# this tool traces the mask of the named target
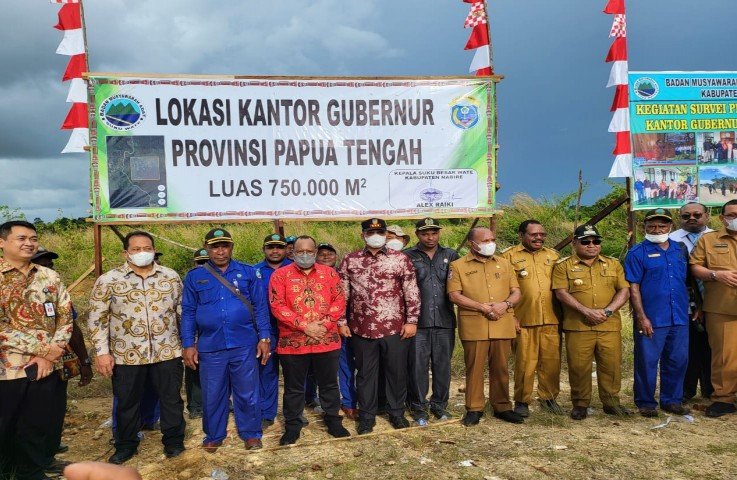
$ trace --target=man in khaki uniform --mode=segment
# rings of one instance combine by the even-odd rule
[[[459,316],[458,320],[459,336],[463,346],[466,371],[466,406],[467,412],[462,421],[465,426],[478,425],[485,406],[484,389],[484,369],[488,362],[489,370],[489,400],[494,412],[494,416],[510,423],[523,423],[523,418],[514,412],[509,397],[509,381],[508,360],[511,353],[511,344],[516,335],[513,308],[520,297],[518,282],[510,263],[503,258],[494,256],[496,236],[490,229],[477,227],[469,232],[468,243],[471,252],[451,263],[447,286],[450,301],[458,306]]]
[[[559,321],[560,311],[551,288],[553,268],[560,255],[554,250],[543,246],[547,234],[543,226],[536,220],[524,220],[517,229],[521,243],[503,251],[501,256],[510,261],[515,273],[521,289],[521,300],[515,307],[515,316],[521,328],[516,340],[515,351],[514,395],[515,405],[514,411],[524,417],[528,417],[536,371],[538,380],[538,392],[542,409],[557,414],[564,414],[556,401],[559,391],[560,370],[561,366]]]
[[[714,390],[711,398],[713,402],[705,411],[706,416],[717,417],[737,411],[734,401],[737,390],[737,200],[730,200],[722,206],[720,218],[724,227],[717,231],[706,233],[697,241],[690,258],[691,269],[693,276],[704,282],[704,300],[702,309],[705,313],[706,328],[712,353],[711,360],[711,380]]]
[[[607,414],[620,416],[631,415],[631,411],[620,405],[618,396],[621,386],[621,319],[618,311],[629,298],[629,284],[625,279],[623,267],[615,258],[600,255],[602,238],[596,228],[590,225],[582,225],[574,231],[573,249],[575,254],[558,261],[553,272],[552,288],[563,305],[563,329],[566,334],[566,345],[572,404],[571,419],[580,420],[587,418],[587,409],[591,401],[592,387],[591,381],[592,361],[596,360],[599,397]]]

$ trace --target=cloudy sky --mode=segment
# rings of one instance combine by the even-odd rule
[[[276,3],[235,0],[85,0],[91,69],[97,71],[272,75],[465,75],[472,56],[463,50],[469,31],[461,28],[469,6],[458,0],[282,0]],[[603,61],[610,44],[611,17],[601,12],[607,0],[489,0],[496,73],[506,76],[498,91],[500,127],[500,201],[505,202],[514,192],[526,192],[534,197],[548,197],[576,190],[579,167],[589,185],[585,200],[592,201],[608,189],[604,182],[612,161],[613,135],[607,132],[613,90],[604,88],[610,68]],[[58,130],[69,106],[65,102],[67,86],[59,82],[68,58],[54,54],[62,34],[53,28],[58,8],[44,0],[4,0],[3,7],[4,27],[0,33],[0,206],[20,209],[28,217],[49,220],[62,216],[88,216],[88,158],[81,154],[60,155],[69,133]],[[733,25],[718,23],[723,14],[732,17],[734,0],[630,0],[628,6],[629,70],[737,70],[737,42]]]

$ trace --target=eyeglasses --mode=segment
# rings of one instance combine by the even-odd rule
[[[691,213],[693,214],[683,213],[685,214],[681,214],[680,217],[681,219],[686,220],[690,219],[692,217],[697,220],[701,218],[702,218],[703,214],[701,213]]]
[[[582,245],[587,246],[591,244],[592,243],[595,245],[599,245],[603,242],[602,241],[601,239],[595,239],[591,240],[579,240],[579,243]]]

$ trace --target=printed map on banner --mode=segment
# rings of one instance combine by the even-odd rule
[[[737,130],[737,72],[629,72],[629,89],[633,161],[633,209],[649,209],[655,206],[676,208],[694,200],[709,206],[720,206],[729,200],[737,199],[737,144],[735,139]]]
[[[92,161],[93,219],[100,222],[299,218],[347,219],[359,217],[482,216],[494,213],[495,146],[494,129],[495,79],[487,78],[383,79],[312,79],[201,77],[144,78],[122,75],[90,75],[95,98],[94,147]]]

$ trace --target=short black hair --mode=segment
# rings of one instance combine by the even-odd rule
[[[477,232],[484,230],[490,230],[489,228],[485,227],[475,226],[469,230],[469,232],[467,236],[467,240],[471,241],[475,241],[473,240],[476,236]]]
[[[30,229],[36,232],[36,227],[32,223],[22,220],[11,220],[13,221],[8,221],[0,225],[0,238],[7,239],[12,230],[13,227],[22,227]]]
[[[147,238],[151,241],[152,247],[155,246],[153,237],[150,233],[143,231],[137,230],[128,233],[123,239],[123,246],[124,250],[128,250],[130,239],[137,236],[142,236]]]
[[[721,214],[724,215],[726,210],[726,207],[730,205],[737,205],[737,199],[733,199],[728,201],[722,206],[721,210]]]
[[[687,203],[681,207],[680,206],[679,212],[682,212],[685,207],[692,205],[698,205],[702,208],[705,213],[707,210],[706,206],[701,203],[697,202],[689,202]]]
[[[296,246],[296,242],[299,240],[311,240],[314,244],[316,249],[317,247],[317,243],[315,239],[311,236],[307,235],[301,235],[297,237],[296,236],[294,243]]]
[[[522,234],[526,233],[528,226],[532,224],[533,225],[542,225],[540,222],[534,219],[529,219],[520,223],[520,224],[518,228],[518,233]]]

